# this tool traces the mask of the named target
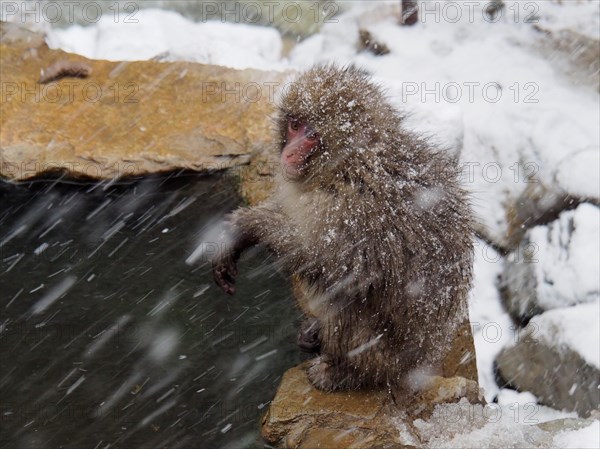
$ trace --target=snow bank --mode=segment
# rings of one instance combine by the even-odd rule
[[[357,9],[339,18],[340,23],[326,25],[319,34],[299,44],[290,54],[290,64],[303,68],[322,61],[336,61],[343,64],[354,63],[367,68],[385,85],[398,108],[412,111],[416,119],[408,123],[421,132],[435,131],[444,142],[454,145],[457,136],[462,136],[463,146],[461,161],[466,169],[465,183],[473,193],[473,202],[478,218],[494,241],[501,243],[507,230],[505,205],[516,200],[531,180],[543,182],[582,196],[598,197],[600,167],[598,163],[600,104],[597,94],[589,89],[575,87],[569,79],[557,71],[534,47],[541,34],[523,19],[535,11],[507,1],[504,18],[495,23],[484,20],[481,13],[483,3],[476,7],[472,21],[467,8],[462,9],[462,19],[453,24],[443,16],[429,15],[417,27],[399,27],[393,14],[371,20],[369,14]],[[576,5],[557,5],[550,2],[533,2],[539,26],[571,26],[597,33],[599,24],[597,3],[587,2]],[[356,54],[358,27],[364,27],[391,49],[390,55],[379,57],[364,52]],[[448,134],[449,123],[455,130]]]
[[[600,420],[596,420],[588,426],[577,430],[570,430],[561,432],[556,435],[553,442],[555,447],[563,449],[597,449],[600,445]]]
[[[558,219],[547,226],[539,226],[529,230],[529,240],[533,246],[535,259],[532,264],[535,274],[537,286],[537,301],[544,310],[572,305],[578,303],[599,300],[600,284],[600,208],[589,204],[581,204],[576,210],[563,212]],[[596,314],[596,324],[600,315]]]
[[[496,251],[481,241],[477,241],[475,247],[474,278],[474,285],[470,293],[469,302],[469,315],[473,333],[480,387],[483,387],[486,401],[492,401],[499,391],[498,387],[495,381],[494,368],[494,360],[503,348],[513,342],[515,337],[515,329],[508,315],[501,305],[498,291],[495,286],[496,280],[502,269],[501,257]]]
[[[530,327],[536,331],[533,337],[545,343],[549,346],[559,348],[566,347],[577,352],[590,365],[600,368],[600,329],[598,325],[598,320],[600,316],[600,302],[596,301],[588,304],[581,304],[576,306],[551,310],[533,318]]]
[[[600,436],[598,432],[598,419],[590,425],[581,429],[563,431],[556,434],[552,431],[540,428],[536,425],[545,421],[539,414],[539,407],[533,403],[521,404],[517,403],[502,407],[497,404],[479,405],[472,405],[463,400],[457,404],[443,404],[437,406],[431,418],[427,420],[417,420],[413,423],[421,436],[427,443],[426,447],[431,448],[465,449],[480,448],[502,449],[507,448],[552,448],[561,449],[567,447],[589,448],[598,447]]]
[[[281,36],[276,29],[249,25],[212,22],[195,23],[174,12],[154,9],[142,9],[136,13],[137,23],[116,22],[109,16],[103,16],[95,26],[84,27],[77,25],[64,29],[55,29],[48,34],[48,43],[53,48],[59,48],[95,59],[122,60],[145,60],[159,56],[166,60],[187,60],[201,63],[214,64],[238,68],[280,69],[282,65],[280,61],[282,46]]]

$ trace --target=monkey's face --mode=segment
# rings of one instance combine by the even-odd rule
[[[277,128],[282,167],[287,180],[304,184],[307,188],[336,186],[341,179],[347,182],[359,181],[364,175],[365,167],[372,166],[372,159],[379,157],[375,147],[389,146],[388,136],[393,135],[399,124],[399,116],[387,102],[377,85],[372,83],[367,73],[354,67],[340,68],[334,65],[318,65],[302,74],[284,89],[278,105]]]
[[[320,140],[319,136],[312,128],[309,124],[302,121],[290,115],[287,119],[287,127],[284,142],[280,156],[282,167],[286,176],[291,179],[297,179],[302,178],[305,174],[309,158],[318,148],[320,144]]]

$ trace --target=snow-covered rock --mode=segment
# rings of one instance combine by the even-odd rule
[[[521,391],[530,391],[544,404],[559,409],[573,410],[582,416],[587,416],[600,405],[600,336],[597,322],[600,315],[600,303],[596,301],[592,303],[551,310],[533,318],[528,325],[519,336],[517,343],[504,349],[496,359],[498,371],[507,384]]]
[[[414,427],[423,442],[423,446],[429,449],[438,448],[457,449],[488,448],[492,449],[519,448],[561,449],[568,448],[597,448],[599,441],[599,419],[579,419],[571,418],[546,421],[539,415],[537,407],[532,404],[503,406],[496,404],[488,404],[483,406],[462,401],[458,404],[443,404],[438,406],[430,419],[424,420],[415,420]]]
[[[598,161],[600,139],[596,126],[600,119],[600,105],[597,93],[588,87],[577,86],[531,43],[540,37],[533,25],[553,27],[566,17],[566,23],[590,32],[598,21],[597,7],[586,1],[579,5],[558,5],[548,1],[535,4],[536,12],[520,3],[506,2],[502,19],[494,23],[484,19],[481,10],[487,3],[478,4],[470,15],[468,5],[463,4],[459,20],[445,20],[444,7],[428,6],[429,13],[421,15],[421,22],[413,27],[400,27],[392,11],[385,18],[356,9],[338,18],[339,23],[325,25],[320,33],[296,46],[288,58],[293,66],[304,68],[318,62],[354,63],[367,69],[386,87],[398,108],[411,113],[415,119],[408,123],[410,127],[438,138],[447,146],[461,145],[460,160],[465,169],[464,182],[473,194],[473,206],[478,218],[478,232],[488,240],[503,248],[510,248],[519,241],[511,235],[511,214],[530,183],[543,182],[550,194],[598,199],[600,172]],[[359,27],[367,27],[377,40],[389,46],[390,53],[382,57],[356,51]],[[540,210],[547,206],[546,198],[540,198],[542,203],[536,206]],[[523,224],[527,227],[537,224],[531,220]],[[523,19],[529,16],[536,21],[529,23]]]
[[[597,302],[600,297],[600,261],[598,255],[600,251],[600,209],[593,205],[585,203],[578,206],[575,210],[563,212],[558,219],[547,225],[534,227],[527,232],[525,239],[520,242],[517,249],[506,258],[505,266],[500,285],[506,307],[512,316],[519,321],[526,321],[542,311],[588,302]]]

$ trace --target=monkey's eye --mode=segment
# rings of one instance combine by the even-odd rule
[[[290,120],[289,123],[289,128],[294,131],[298,131],[300,127],[299,121],[297,120]]]

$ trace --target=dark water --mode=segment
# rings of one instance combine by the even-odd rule
[[[237,294],[230,299],[213,286],[207,259],[214,246],[206,236],[214,221],[239,203],[234,184],[228,177],[179,174],[117,184],[81,184],[50,180],[18,185],[0,184],[0,419],[2,447],[97,448],[260,447],[259,420],[273,396],[283,371],[301,361],[294,340],[298,315],[294,308],[287,280],[276,271],[265,252],[251,255],[241,262]],[[185,261],[201,244],[207,250],[191,265]]]

